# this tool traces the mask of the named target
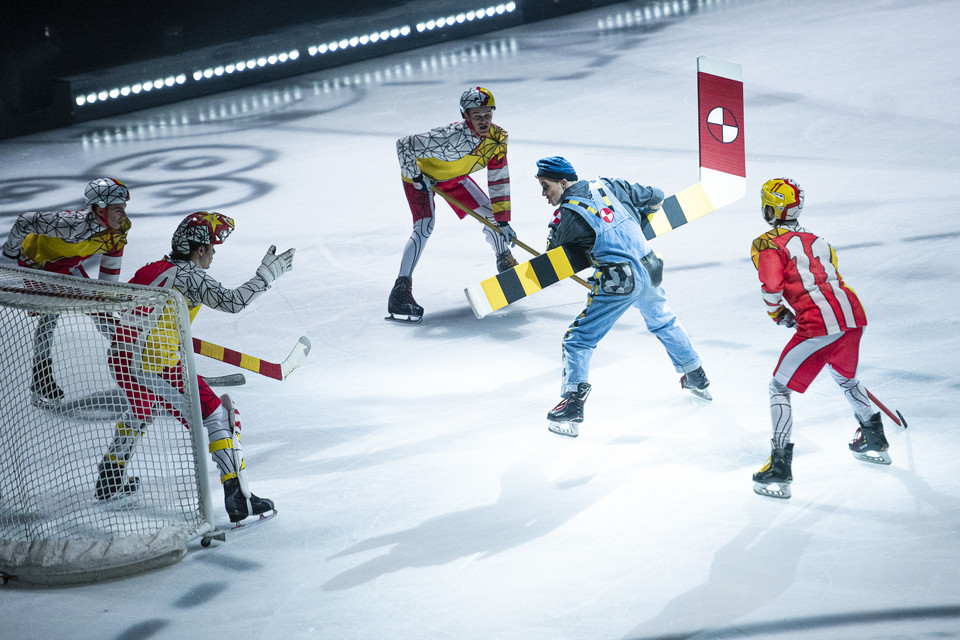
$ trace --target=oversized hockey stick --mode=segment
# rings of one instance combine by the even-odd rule
[[[434,187],[433,191],[442,197],[453,206],[481,222],[481,223],[499,233],[500,233],[499,227],[474,211],[456,198]],[[542,254],[520,240],[515,238],[514,243],[529,253],[536,257]],[[584,280],[575,275],[568,276],[573,280],[588,288],[592,287]]]
[[[898,410],[895,410],[895,414],[876,398],[869,390],[865,389],[870,400],[898,425],[905,429],[908,427],[906,420]]]
[[[279,380],[284,380],[293,371],[300,366],[310,351],[311,345],[307,337],[301,336],[292,351],[282,363],[274,363],[205,341],[193,337],[194,352],[201,355],[252,371],[261,375]]]
[[[742,70],[739,64],[702,56],[698,60],[698,88],[700,181],[666,198],[660,210],[639,220],[645,237],[650,240],[742,198],[746,191]],[[548,263],[535,264],[538,258],[464,289],[475,315],[479,318],[534,293],[572,273],[573,252],[563,251]]]

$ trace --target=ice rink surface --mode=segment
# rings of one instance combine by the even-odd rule
[[[130,184],[133,227],[121,277],[164,255],[178,220],[193,210],[219,210],[237,219],[237,230],[219,250],[210,273],[235,287],[251,276],[268,245],[297,248],[294,269],[244,313],[234,316],[203,309],[192,327],[196,336],[276,361],[305,334],[315,346],[304,366],[283,383],[254,376],[232,394],[244,413],[244,450],[253,491],[277,502],[278,518],[214,549],[194,544],[184,560],[169,568],[103,584],[55,589],[9,584],[0,589],[0,638],[130,640],[197,638],[636,640],[695,638],[960,638],[960,475],[958,471],[960,174],[956,27],[960,4],[949,0],[830,1],[733,0],[726,2],[626,3],[243,90],[0,142],[0,222],[6,231],[19,211],[78,206],[87,179],[109,174]],[[701,54],[734,61],[744,67],[747,197],[652,242],[664,259],[667,296],[703,358],[715,401],[705,404],[680,389],[669,360],[636,311],[625,316],[595,351],[585,423],[577,440],[549,434],[544,416],[559,398],[560,339],[585,302],[585,289],[566,281],[479,321],[465,301],[462,288],[495,274],[494,257],[475,220],[460,221],[440,202],[437,225],[414,276],[414,294],[426,311],[422,325],[404,326],[382,320],[411,223],[397,171],[395,139],[458,119],[458,95],[471,84],[489,87],[497,99],[495,121],[509,131],[514,227],[522,241],[542,249],[551,212],[533,176],[538,157],[564,154],[583,177],[618,176],[674,192],[698,180],[696,60]],[[826,373],[794,402],[794,497],[785,501],[755,496],[750,478],[770,453],[767,383],[789,333],[766,318],[750,253],[751,240],[764,231],[757,191],[764,180],[785,175],[799,180],[807,195],[801,223],[835,245],[841,272],[868,309],[859,377],[876,396],[908,417],[907,432],[885,419],[893,465],[884,468],[855,461],[846,447],[858,426],[843,396]],[[203,374],[230,373],[224,364],[197,358]]]

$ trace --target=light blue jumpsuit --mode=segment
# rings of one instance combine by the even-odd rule
[[[660,340],[678,373],[686,373],[701,367],[701,360],[676,316],[666,303],[665,292],[659,284],[662,263],[654,254],[645,259],[655,274],[653,279],[641,260],[651,252],[638,221],[639,215],[650,212],[648,205],[655,205],[663,200],[663,192],[658,189],[630,183],[619,179],[599,178],[593,181],[581,180],[564,190],[558,211],[559,222],[551,225],[550,246],[571,245],[584,250],[597,270],[589,281],[593,286],[583,310],[569,327],[562,341],[563,372],[561,394],[577,390],[579,383],[588,381],[590,359],[598,343],[632,305],[642,313],[648,330]]]

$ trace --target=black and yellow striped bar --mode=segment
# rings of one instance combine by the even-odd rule
[[[476,317],[480,318],[570,276],[590,266],[589,258],[582,252],[558,247],[497,275],[465,289],[465,293]]]
[[[711,212],[715,208],[701,182],[697,183],[665,199],[660,210],[652,215],[644,216],[641,221],[641,226],[646,239],[650,240]]]

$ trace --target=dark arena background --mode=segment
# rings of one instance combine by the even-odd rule
[[[390,2],[366,0],[308,2],[303,0],[167,2],[110,0],[104,1],[5,0],[0,25],[0,137],[8,137],[258,83],[469,36],[610,4],[613,0],[515,0],[511,2],[472,3],[455,0],[433,0],[429,2]],[[400,33],[394,29],[418,23],[426,28]],[[437,24],[436,18],[462,17],[452,24]],[[236,62],[264,61],[238,70]],[[384,33],[384,38],[368,38],[372,33]],[[368,37],[359,43],[360,32]]]

